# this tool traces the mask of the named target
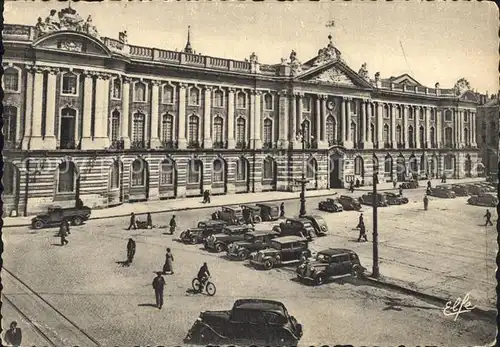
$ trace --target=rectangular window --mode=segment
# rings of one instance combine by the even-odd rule
[[[14,92],[18,92],[19,90],[19,71],[13,68],[7,68],[9,69],[5,69],[3,78],[5,91]]]
[[[246,94],[242,92],[239,92],[237,95],[237,108],[240,109],[246,109]]]
[[[111,127],[111,139],[112,141],[116,141],[119,140],[120,136],[120,121],[119,116],[112,116]]]
[[[77,95],[78,91],[78,80],[77,76],[72,73],[67,73],[63,75],[62,80],[62,94],[69,95]]]
[[[172,185],[173,183],[173,168],[171,163],[162,163],[161,165],[160,178],[160,185]]]
[[[162,99],[162,103],[167,104],[173,104],[174,102],[174,89],[169,85],[164,85],[163,88]]]

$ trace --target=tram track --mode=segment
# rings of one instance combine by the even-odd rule
[[[2,277],[3,287],[2,297],[8,304],[12,306],[35,331],[48,343],[46,346],[62,347],[65,346],[76,346],[101,347],[101,344],[82,328],[44,298],[30,286],[5,267],[2,268],[4,273]]]

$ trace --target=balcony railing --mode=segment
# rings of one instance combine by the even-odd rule
[[[178,147],[178,145],[176,141],[167,141],[163,140],[162,142],[161,140],[160,147],[163,149],[177,149]]]
[[[67,140],[63,141],[60,141],[57,146],[57,149],[76,149],[77,147],[77,143],[73,140]]]
[[[124,149],[124,141],[122,140],[112,140],[110,145],[109,149]]]
[[[222,149],[227,148],[227,142],[223,141],[217,141],[213,143],[212,148],[217,149]]]
[[[236,149],[248,149],[248,144],[244,141],[238,141],[236,144]]]
[[[132,141],[131,144],[131,149],[146,149],[150,147],[150,145],[149,141],[145,141],[141,140],[143,141]]]
[[[187,148],[190,149],[200,149],[201,147],[200,143],[197,141],[189,141],[187,145]]]

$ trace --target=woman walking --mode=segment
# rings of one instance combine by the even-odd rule
[[[174,261],[172,253],[170,248],[167,248],[167,252],[165,257],[166,257],[164,266],[163,267],[163,274],[168,274],[166,273],[174,274],[173,267],[173,261]]]

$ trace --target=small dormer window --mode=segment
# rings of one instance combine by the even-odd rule
[[[77,76],[73,73],[72,72],[68,72],[62,75],[62,94],[69,95],[77,95],[78,93],[78,80]]]

